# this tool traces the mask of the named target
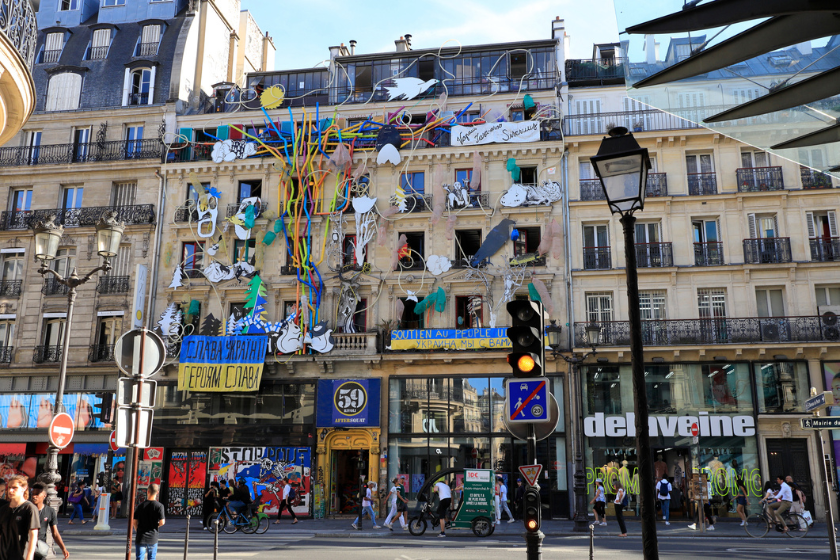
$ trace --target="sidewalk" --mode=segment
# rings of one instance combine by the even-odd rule
[[[298,524],[292,525],[291,520],[285,517],[280,525],[271,524],[267,534],[284,533],[294,535],[335,538],[386,538],[410,534],[399,527],[398,520],[394,524],[394,532],[384,528],[374,530],[370,521],[365,518],[362,532],[351,527],[353,516],[317,520],[302,518]],[[675,520],[667,527],[662,521],[657,522],[657,536],[664,538],[684,537],[699,538],[750,538],[740,525],[739,520],[719,520],[715,525],[715,530],[704,532],[688,529],[689,520]],[[90,523],[84,526],[67,524],[66,518],[60,518],[59,529],[62,535],[91,535],[125,534],[128,519],[111,520],[111,530],[106,532],[94,530]],[[541,527],[546,536],[581,536],[572,531],[574,523],[569,520],[543,520]],[[491,538],[500,535],[521,535],[524,531],[521,521],[510,523],[503,521],[497,528]],[[184,534],[186,529],[186,518],[169,518],[160,533],[175,534]],[[615,517],[610,517],[606,527],[595,526],[595,536],[619,536],[619,529]],[[827,538],[827,528],[825,523],[815,523],[804,538]],[[641,532],[639,521],[627,520],[628,536],[639,536]],[[201,519],[193,518],[190,523],[190,535],[202,534]],[[470,530],[450,530],[446,536],[475,538]],[[764,538],[794,539],[771,531]],[[437,535],[439,530],[430,526],[423,538]],[[379,524],[384,520],[376,519]]]

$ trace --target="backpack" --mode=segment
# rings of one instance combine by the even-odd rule
[[[670,487],[670,483],[669,483],[665,481],[661,481],[660,483],[659,496],[664,499],[668,497],[669,495]]]
[[[296,494],[295,487],[290,485],[290,490],[288,496],[289,499],[292,500],[296,497]]]
[[[624,490],[624,495],[622,500],[621,505],[625,507],[629,506],[629,494],[625,491]]]

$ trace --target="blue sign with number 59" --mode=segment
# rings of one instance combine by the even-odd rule
[[[344,379],[342,380],[319,380],[318,388],[317,427],[379,426],[380,379]]]

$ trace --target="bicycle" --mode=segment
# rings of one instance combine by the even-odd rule
[[[751,515],[747,519],[747,524],[744,528],[748,535],[754,538],[763,538],[769,531],[771,526],[775,528],[779,533],[783,531],[780,525],[773,514],[768,510],[767,503],[762,501],[762,512]],[[782,517],[788,530],[786,533],[790,538],[800,538],[805,537],[809,530],[809,526],[806,520],[799,514],[788,511],[782,514]]]
[[[215,520],[218,522],[213,525],[216,531],[222,530],[228,534],[232,534],[241,529],[244,534],[263,534],[268,530],[270,523],[268,515],[259,511],[255,512],[251,509],[259,507],[259,500],[249,505],[246,505],[242,512],[235,516],[232,513],[229,509],[229,504],[225,503],[222,511],[217,514]]]
[[[429,522],[434,527],[438,527],[440,522],[440,518],[430,502],[424,502],[420,509],[420,515],[409,518],[408,527],[409,533],[414,536],[422,536],[427,529]],[[473,533],[477,536],[484,537],[492,535],[495,529],[495,524],[489,519],[485,517],[477,517],[472,524]],[[449,509],[446,523],[446,528],[450,528],[450,523],[455,514],[456,510]]]

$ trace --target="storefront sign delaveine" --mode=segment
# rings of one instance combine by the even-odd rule
[[[699,437],[720,437],[724,436],[747,437],[755,436],[755,419],[751,416],[741,415],[737,416],[721,415],[711,415],[707,412],[699,412],[697,416],[649,416],[649,437],[692,437],[691,430],[692,424],[697,423],[699,427]],[[606,416],[602,413],[596,413],[584,419],[584,434],[588,437],[635,437],[636,433],[634,412],[619,416]]]
[[[433,329],[411,330],[394,330],[391,334],[391,350],[407,350],[411,349],[426,350],[437,350],[441,349],[454,350],[465,350],[485,348],[494,348],[505,349],[511,347],[505,328],[477,328],[473,329]]]
[[[179,360],[178,390],[182,391],[186,390],[198,392],[243,392],[258,391],[264,364],[268,341],[268,336],[228,336],[224,337],[202,336],[188,336],[183,339]]]
[[[379,426],[380,379],[361,379],[355,380],[345,379],[343,380],[320,380],[318,387],[317,427],[328,427]]]
[[[539,121],[524,121],[522,122],[496,122],[467,127],[463,126],[453,126],[451,132],[451,146],[464,146],[497,143],[508,143],[535,142],[540,140],[540,126]]]

